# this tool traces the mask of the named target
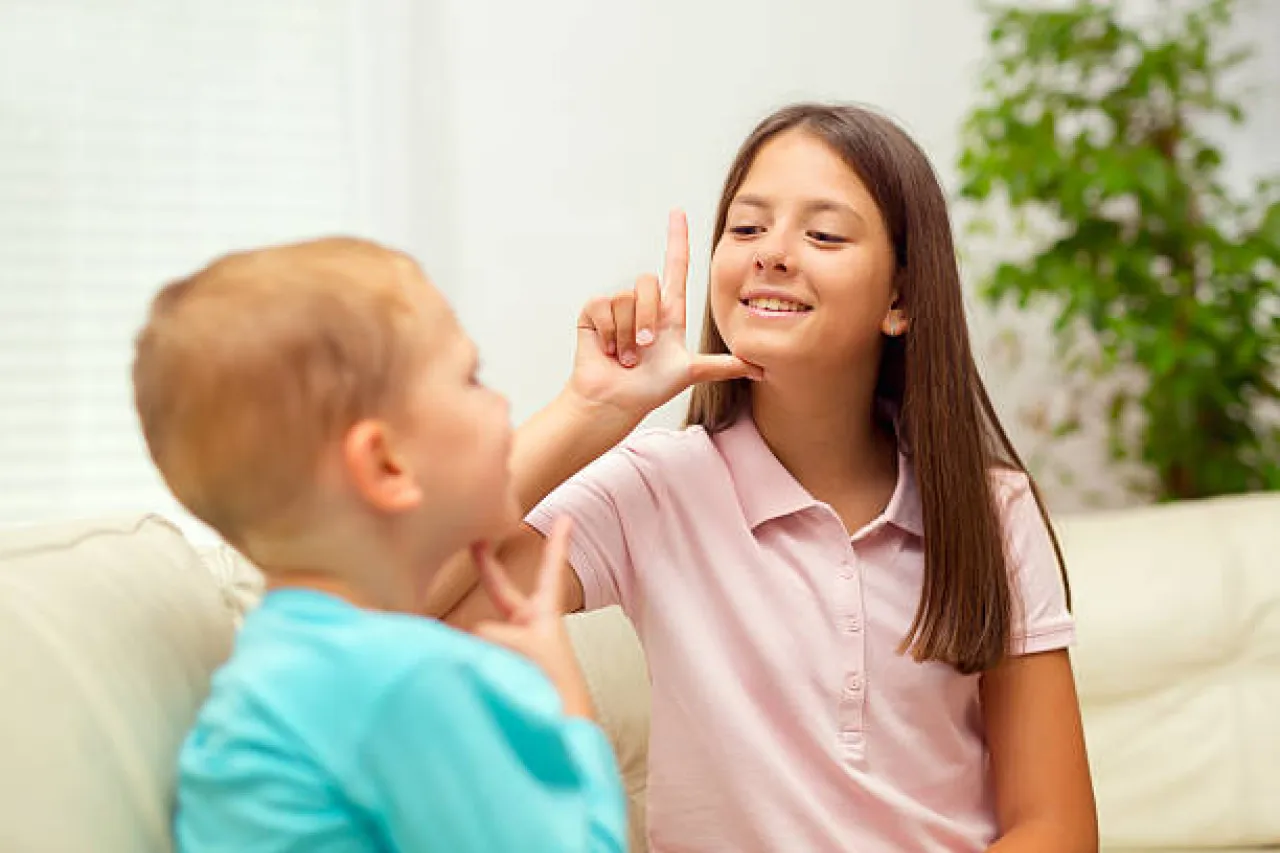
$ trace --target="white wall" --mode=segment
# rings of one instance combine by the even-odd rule
[[[982,20],[967,0],[792,0],[601,2],[593,0],[271,0],[110,0],[0,0],[0,524],[151,507],[172,510],[141,449],[128,399],[128,344],[158,284],[231,248],[339,230],[385,239],[415,253],[454,301],[485,355],[487,380],[511,396],[519,420],[553,396],[568,374],[576,312],[586,297],[619,288],[660,263],[666,209],[681,205],[690,212],[694,243],[690,328],[698,328],[713,204],[732,152],[756,120],[778,105],[799,98],[839,98],[877,103],[907,124],[950,184],[958,124],[983,47]],[[1267,85],[1248,131],[1231,136],[1232,168],[1241,176],[1280,167],[1280,53],[1272,36],[1256,80]],[[998,404],[1010,415],[1053,381],[1041,350],[1016,375],[987,371]],[[1280,35],[1280,5],[1252,0],[1242,32]],[[1077,448],[1084,469],[1107,487],[1089,447]],[[987,339],[993,324],[981,310],[973,318],[977,338]],[[656,418],[670,424],[680,417],[675,404]],[[1078,497],[1059,492],[1054,502],[1069,509]]]
[[[778,105],[799,98],[845,98],[880,104],[904,120],[941,164],[954,159],[956,111],[968,92],[964,70],[980,55],[981,23],[963,3],[779,2],[683,2],[668,0],[629,5],[576,0],[515,4],[493,0],[454,0],[448,3],[457,147],[457,257],[462,315],[484,343],[488,378],[511,395],[518,418],[528,415],[551,396],[567,376],[577,309],[587,297],[627,285],[639,273],[659,270],[668,207],[678,205],[689,210],[694,254],[689,287],[691,339],[695,340],[704,297],[710,223],[723,175],[737,146],[756,121]],[[679,420],[678,404],[662,414],[665,422]]]
[[[660,0],[628,5],[577,0],[516,4],[494,0],[448,0],[447,27],[454,36],[450,59],[456,139],[457,263],[463,316],[482,342],[489,380],[510,394],[517,417],[525,417],[550,398],[567,375],[577,308],[588,296],[625,285],[639,272],[658,271],[667,207],[680,204],[690,212],[694,255],[689,288],[691,341],[696,341],[705,289],[709,231],[722,178],[737,145],[759,118],[791,99],[831,98],[874,103],[898,118],[926,149],[948,188],[954,186],[959,127],[985,47],[984,22],[974,3],[907,0],[885,3],[832,0],[723,2]],[[1092,497],[1111,505],[1125,501],[1116,471],[1105,460],[1098,428],[1069,443],[1044,444],[1018,414],[1051,394],[1056,380],[1044,318],[999,316],[974,303],[971,314],[976,347],[994,398],[1016,442],[1028,457],[1065,459],[1078,478],[1075,487],[1046,483],[1054,508],[1071,511]],[[1224,131],[1232,176],[1239,182],[1264,170],[1280,171],[1280,41],[1262,39],[1264,53],[1249,75],[1260,93],[1249,101],[1255,120],[1246,131]],[[995,333],[1011,322],[1025,332],[1030,349],[1018,369],[989,355]],[[1280,35],[1280,3],[1242,3],[1240,33]],[[674,424],[682,415],[683,399],[658,414],[652,422]],[[1155,7],[1149,0],[1128,0],[1124,11],[1140,16]]]

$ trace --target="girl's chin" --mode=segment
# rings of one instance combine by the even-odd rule
[[[794,346],[781,345],[781,342],[770,342],[753,335],[741,337],[728,344],[729,351],[739,359],[762,368],[766,371],[782,369],[797,361]]]

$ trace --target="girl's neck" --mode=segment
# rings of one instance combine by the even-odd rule
[[[766,380],[753,385],[751,411],[759,433],[781,463],[811,495],[838,508],[851,502],[860,503],[859,495],[883,493],[886,504],[897,477],[896,441],[874,418],[874,376],[869,381],[842,385],[812,377],[795,381]]]

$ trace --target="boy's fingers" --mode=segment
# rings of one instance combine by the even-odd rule
[[[547,615],[560,616],[563,610],[569,543],[572,527],[572,521],[566,517],[559,517],[554,523],[545,544],[539,575],[538,589],[535,594],[539,611]]]
[[[510,619],[525,603],[525,597],[508,578],[505,571],[485,543],[472,544],[472,556],[477,568],[484,588],[504,618]]]

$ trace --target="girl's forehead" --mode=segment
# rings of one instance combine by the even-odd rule
[[[864,196],[868,193],[859,176],[829,144],[805,131],[793,130],[783,133],[762,145],[746,173],[742,184],[735,196],[766,192],[777,194],[802,194],[813,195],[824,189],[829,194]]]

